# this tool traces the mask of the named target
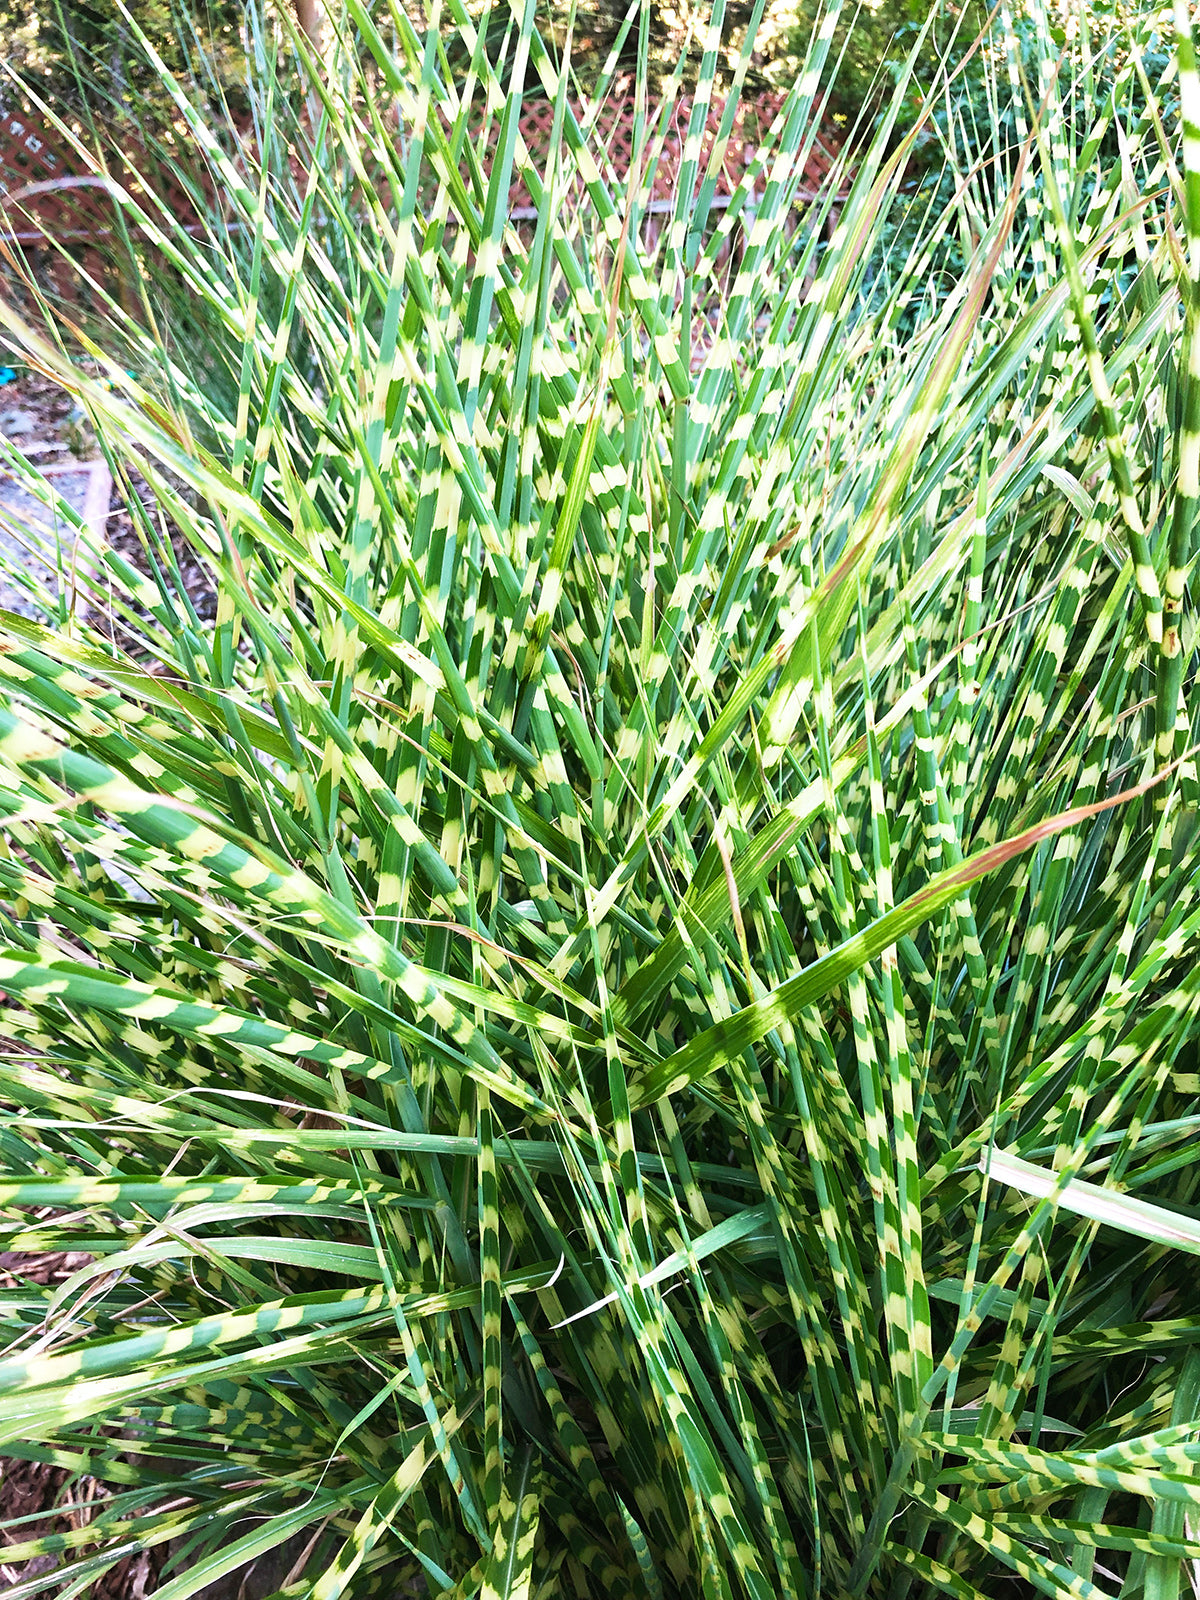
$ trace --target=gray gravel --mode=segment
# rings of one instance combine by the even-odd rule
[[[0,568],[28,573],[33,582],[45,584],[56,594],[64,583],[69,588],[75,563],[80,559],[74,530],[62,517],[58,518],[7,474],[0,481]],[[103,462],[70,462],[49,476],[58,494],[81,514],[87,514],[90,499],[95,506],[97,489],[106,490],[109,475]],[[16,585],[7,574],[0,572],[0,607],[30,618],[45,617],[34,593]],[[107,513],[107,491],[103,510]]]
[[[73,571],[80,556],[76,531],[66,516],[45,504],[20,484],[25,470],[17,455],[39,470],[61,500],[89,523],[97,537],[104,536],[113,485],[104,461],[80,459],[96,453],[93,439],[67,396],[30,372],[16,382],[0,387],[0,569],[0,607],[34,619],[46,616],[46,602],[39,603],[39,589],[46,589],[50,597],[71,592]]]

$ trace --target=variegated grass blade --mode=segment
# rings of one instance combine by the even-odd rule
[[[23,457],[9,460],[77,547],[78,608],[35,573],[43,618],[0,617],[0,1198],[8,1252],[74,1251],[88,1261],[53,1289],[12,1279],[0,1366],[2,1448],[97,1480],[111,1492],[90,1523],[8,1545],[5,1560],[59,1557],[53,1582],[82,1595],[127,1551],[169,1548],[160,1594],[183,1597],[286,1547],[289,1596],[870,1596],[1012,1594],[1178,1600],[1196,1567],[1199,1300],[1191,1271],[1200,1109],[1193,613],[1196,78],[1187,7],[1170,20],[999,11],[974,57],[928,93],[906,65],[876,133],[849,148],[816,201],[799,194],[842,7],[823,7],[801,72],[720,217],[712,204],[723,154],[704,132],[731,36],[720,0],[693,18],[693,90],[667,226],[651,226],[652,187],[688,72],[641,76],[627,171],[599,132],[616,73],[581,87],[528,7],[349,3],[329,9],[320,55],[284,12],[247,17],[246,116],[175,81],[140,42],[175,124],[160,153],[205,215],[199,229],[116,175],[110,271],[75,302],[0,303],[4,339],[83,405],[136,521],[138,559],[100,541]],[[180,581],[182,551],[210,575],[212,618]],[[522,109],[543,103],[549,149],[526,144]],[[121,171],[61,122],[78,162]],[[536,221],[509,215],[514,178],[535,198]]]

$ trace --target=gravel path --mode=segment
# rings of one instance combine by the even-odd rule
[[[41,471],[60,496],[101,535],[109,514],[112,489],[111,476],[103,459],[80,459],[89,444],[72,419],[69,398],[31,373],[0,388],[0,432],[10,449],[21,454]],[[20,485],[11,467],[0,458],[0,607],[31,618],[45,617],[45,608],[38,603],[37,587],[42,584],[53,593],[70,592],[77,553],[74,529]],[[20,574],[28,575],[32,589],[21,584]]]

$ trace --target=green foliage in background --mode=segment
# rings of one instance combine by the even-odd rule
[[[216,71],[227,88],[241,77],[243,7],[232,0],[47,0],[37,7],[0,5],[0,53],[10,69],[39,85],[60,105],[100,107],[108,120],[134,104],[144,121],[158,81],[135,40],[142,32],[175,76],[188,77],[201,51],[207,59],[193,86]],[[572,34],[571,69],[585,92],[590,92],[613,56],[617,74],[634,77],[640,66],[655,91],[689,50],[688,81],[694,82],[702,53],[698,40],[709,11],[703,0],[685,0],[638,9],[617,0],[578,0],[574,7],[541,0],[533,12],[541,34],[551,48],[562,50],[569,24]],[[843,12],[823,80],[828,115],[843,132],[876,115],[930,11],[920,0],[879,0],[877,4]],[[716,78],[722,88],[733,74],[757,11],[748,81],[753,88],[787,86],[800,71],[821,11],[820,0],[770,0],[761,8],[752,0],[727,0]],[[983,0],[968,0],[965,6],[938,0],[911,82],[912,111],[945,63],[956,63],[987,18]],[[481,0],[465,7],[503,81],[499,54],[512,17]],[[444,40],[452,67],[465,71],[471,58],[457,29],[448,28]],[[303,18],[317,0],[289,0],[289,14]],[[387,7],[368,6],[373,15],[386,19]]]
[[[959,37],[943,78],[936,78],[926,103],[910,80],[896,126],[916,129],[903,204],[877,232],[869,275],[876,293],[886,297],[914,246],[928,234],[931,215],[956,219],[930,242],[925,288],[936,296],[951,291],[967,269],[997,198],[1015,182],[1030,124],[1029,111],[1051,88],[1065,121],[1088,134],[1089,158],[1105,172],[1122,168],[1124,152],[1148,117],[1176,126],[1180,109],[1173,65],[1174,41],[1169,17],[1150,15],[1133,35],[1127,18],[1109,18],[1113,26],[1100,26],[1094,9],[1078,11],[1069,38],[1061,26],[1040,32],[1037,19],[1015,11],[975,40]],[[1095,286],[1100,309],[1129,290],[1140,270],[1137,252],[1127,247],[1123,268],[1104,274]],[[1049,207],[1040,167],[1026,165],[1021,180]],[[1032,284],[1038,266],[1032,250],[1014,266]],[[930,47],[928,38],[918,47],[917,66]],[[1057,59],[1050,64],[1047,46],[1058,47]],[[919,307],[912,307],[905,320],[919,316]]]
[[[577,0],[576,5],[560,5],[557,0],[539,0],[534,12],[535,23],[549,48],[561,53],[570,34],[570,69],[577,85],[586,95],[594,92],[597,81],[606,76],[628,85],[640,75],[650,93],[657,93],[685,56],[683,81],[694,87],[703,53],[702,34],[711,12],[703,0],[682,0],[645,7],[630,6],[621,0]],[[737,68],[752,19],[764,10],[752,0],[727,0],[715,69],[717,88],[724,89]],[[501,82],[507,83],[501,52],[503,40],[510,31],[514,15],[489,5],[488,0],[478,0],[467,10],[485,40],[485,48]],[[469,69],[471,52],[459,31],[450,29],[446,38],[450,60],[459,77]],[[761,51],[750,69],[749,80],[756,89],[766,87]],[[784,28],[789,34],[796,15],[790,7],[784,7]],[[545,91],[537,82],[528,84],[526,91],[534,99]],[[771,39],[767,29],[755,33],[754,42],[760,45]]]
[[[110,1497],[74,1532],[20,1540],[5,1559],[62,1558],[12,1593],[83,1595],[126,1553],[169,1547],[159,1596],[178,1600],[286,1545],[287,1595],[800,1600],[905,1597],[1180,1600],[1200,1562],[1200,1110],[1195,620],[1188,594],[1200,480],[1200,95],[1187,12],[1139,24],[1101,94],[1089,94],[1090,44],[1066,99],[1055,30],[1036,6],[1025,45],[1002,12],[978,159],[897,245],[921,121],[902,137],[890,115],[813,204],[796,202],[839,8],[824,11],[785,105],[728,208],[712,205],[719,156],[700,141],[721,51],[714,7],[672,215],[649,214],[655,158],[688,70],[682,61],[637,126],[633,171],[618,170],[525,7],[507,33],[504,80],[459,0],[380,21],[346,0],[300,105],[274,53],[303,41],[251,20],[251,131],[212,127],[162,70],[212,201],[202,231],[117,187],[132,250],[31,321],[0,304],[7,345],[78,399],[133,507],[141,555],[117,548],[9,445],[8,465],[56,516],[36,573],[7,560],[40,620],[0,615],[0,1138],[5,1250],[77,1250],[90,1259],[61,1286],[8,1290],[0,1362],[0,1448],[99,1481]],[[551,156],[535,165],[518,136],[522,86],[556,107]],[[538,201],[534,223],[507,219],[514,172]],[[962,239],[962,273],[929,271],[948,229]]]
[[[121,115],[129,115],[136,101],[144,119],[148,99],[169,105],[169,96],[155,94],[161,80],[135,42],[140,34],[150,39],[163,61],[176,76],[186,76],[201,41],[209,70],[217,66],[225,78],[237,75],[241,64],[240,26],[245,8],[226,0],[104,0],[39,0],[38,5],[0,6],[0,57],[6,70],[0,81],[0,104],[21,95],[21,81],[45,95],[74,120],[82,112],[102,107],[111,126]]]
[[[874,3],[842,9],[830,49],[832,66],[825,74],[827,113],[840,131],[861,133],[889,107],[898,80],[903,80],[909,96],[909,116],[921,107],[924,95],[939,88],[945,76],[959,64],[988,22],[990,7],[981,0],[878,0]],[[796,3],[771,5],[757,43],[773,80],[784,85],[800,70],[813,32],[818,28],[825,9],[820,0],[800,0]],[[907,58],[915,44],[916,56],[910,63]]]

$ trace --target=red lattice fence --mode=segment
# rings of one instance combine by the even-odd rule
[[[39,269],[60,293],[73,293],[63,253],[75,258],[92,275],[100,268],[96,246],[114,232],[115,211],[104,179],[75,170],[80,165],[37,116],[22,112],[0,113],[0,229],[9,240],[39,253]],[[782,99],[765,97],[739,104],[724,155],[712,203],[715,212],[724,209],[755,158],[763,136]],[[648,209],[651,216],[661,216],[673,207],[692,104],[686,97],[677,102],[659,152]],[[630,104],[615,102],[598,115],[591,146],[603,150],[608,172],[623,185],[632,159],[635,114]],[[543,101],[525,105],[519,126],[533,164],[541,171],[546,169],[553,124],[553,107]],[[823,135],[814,142],[796,198],[802,207],[824,190],[838,153],[837,140]],[[186,226],[199,222],[194,208],[180,187],[164,175],[154,186],[167,207]],[[516,222],[537,216],[528,188],[518,176],[510,192],[510,214]],[[704,133],[700,171],[705,173],[725,106],[714,99]],[[136,191],[141,186],[138,151],[132,150],[114,174]]]
[[[99,284],[104,264],[98,246],[116,232],[117,218],[107,179],[92,172],[75,170],[85,164],[74,157],[65,142],[32,113],[6,111],[0,114],[0,239],[22,247],[40,279],[61,294],[77,299],[80,282],[76,267]],[[164,174],[154,182],[156,191],[173,215],[186,224],[199,222],[196,210],[178,184]],[[138,151],[132,150],[123,161],[114,155],[111,174],[141,199],[147,198],[146,186],[138,171]]]
[[[25,247],[41,247],[49,237],[65,247],[75,247],[81,255],[95,257],[88,246],[112,222],[111,213],[106,217],[104,199],[97,196],[94,181],[73,175],[62,151],[37,120],[20,113],[5,113],[0,118],[0,204],[7,238]],[[61,260],[45,263],[55,287],[61,287]],[[94,267],[94,260],[83,260],[85,268]]]
[[[715,186],[713,208],[723,210],[755,160],[770,123],[784,101],[780,94],[739,101]],[[659,151],[648,209],[652,216],[672,209],[682,164],[684,144],[692,113],[692,100],[686,96],[677,101]],[[625,184],[633,159],[635,113],[629,101],[612,101],[597,116],[592,144],[601,148],[619,183]],[[801,204],[809,204],[823,191],[840,149],[840,141],[824,132],[815,140],[804,169],[796,199]],[[554,117],[553,106],[545,101],[525,106],[518,126],[535,166],[544,171],[550,147]],[[700,174],[704,177],[725,110],[724,100],[713,98],[702,139]],[[525,184],[518,178],[510,192],[510,214],[517,220],[537,215]]]

